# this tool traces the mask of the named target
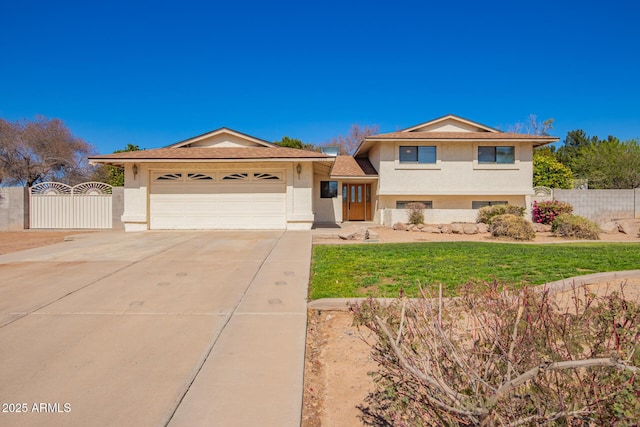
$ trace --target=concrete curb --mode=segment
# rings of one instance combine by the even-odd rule
[[[569,278],[544,284],[538,286],[547,288],[553,292],[560,292],[568,290],[575,286],[579,287],[594,283],[621,280],[632,278],[640,278],[640,270],[628,270],[624,271],[597,273]],[[358,303],[368,300],[368,298],[326,298],[311,301],[307,304],[308,309],[315,310],[344,311],[349,311],[349,304]],[[376,300],[387,306],[396,299],[392,298],[380,298]]]

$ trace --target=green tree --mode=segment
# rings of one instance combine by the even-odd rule
[[[581,149],[595,143],[597,143],[598,139],[597,137],[589,138],[585,131],[581,129],[569,131],[563,142],[563,144],[555,153],[557,160],[571,168],[573,160]]]
[[[533,186],[543,186],[553,188],[569,189],[573,187],[573,173],[569,168],[558,161],[553,155],[550,150],[545,148],[534,151],[533,164]]]
[[[102,165],[97,167],[92,178],[92,180],[106,183],[113,186],[124,186],[124,172],[123,168],[114,166]],[[142,149],[138,146],[130,143],[123,149],[113,151],[116,153],[138,151]]]
[[[599,189],[627,189],[640,187],[640,146],[637,140],[620,141],[617,137],[610,136],[605,140],[600,140],[596,137],[592,138],[590,143],[585,145],[578,149],[575,156],[571,161],[571,166],[576,178],[587,179],[590,188]]]
[[[307,144],[303,143],[300,139],[292,138],[287,136],[283,136],[283,138],[279,141],[274,142],[274,144],[283,147],[307,150],[308,151],[315,151],[316,149],[313,144]]]

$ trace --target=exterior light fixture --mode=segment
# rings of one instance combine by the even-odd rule
[[[300,173],[301,175],[302,168],[300,163],[298,163],[296,167],[296,171],[298,175],[298,178],[300,178]]]
[[[134,163],[132,169],[133,174],[134,176],[134,180],[135,178],[136,177],[138,172],[138,168],[137,164]]]

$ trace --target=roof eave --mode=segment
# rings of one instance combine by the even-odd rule
[[[237,158],[215,159],[174,158],[156,158],[152,159],[146,158],[130,158],[126,159],[118,158],[88,158],[88,161],[92,164],[107,164],[120,165],[126,163],[216,163],[261,162],[286,162],[290,161],[305,162],[319,161],[324,162],[333,162],[335,158],[315,157],[303,157],[299,158]]]
[[[426,122],[401,130],[400,132],[411,132],[415,130],[426,126],[435,124],[443,121],[449,119],[453,119],[478,128],[483,129],[488,132],[495,133],[499,133],[500,131],[496,129],[474,121],[453,114],[449,114]]]
[[[243,138],[250,140],[259,144],[266,147],[272,147],[276,146],[272,143],[238,131],[225,127],[219,128],[191,138],[184,140],[178,142],[164,147],[165,148],[179,148],[202,140],[215,135],[223,133],[227,133]]]

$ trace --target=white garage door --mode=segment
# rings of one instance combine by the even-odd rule
[[[284,172],[247,171],[237,172],[173,172],[153,172],[151,178],[150,207],[150,229],[286,229],[286,208]]]

